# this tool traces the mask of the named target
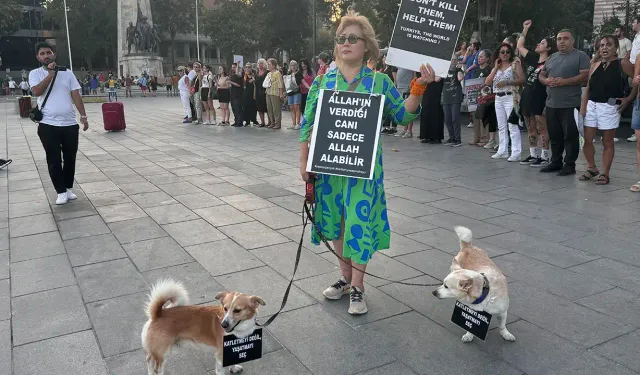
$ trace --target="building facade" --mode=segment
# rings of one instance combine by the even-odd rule
[[[605,17],[611,16],[615,13],[622,19],[624,19],[624,13],[616,12],[616,8],[618,8],[619,4],[623,3],[623,0],[595,0],[594,9],[593,23],[594,27],[599,27],[603,22]]]

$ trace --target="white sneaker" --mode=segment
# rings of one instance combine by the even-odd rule
[[[368,309],[364,297],[364,292],[357,287],[351,287],[350,298],[350,305],[348,311],[349,314],[356,315],[361,315],[367,313]]]
[[[299,125],[295,125],[294,128],[294,130],[300,130],[301,128],[301,126]]]
[[[349,294],[351,287],[349,283],[348,284],[343,276],[338,281],[323,291],[323,294],[327,299],[336,300],[340,299],[344,294]]]
[[[498,144],[494,141],[496,140],[491,140],[482,148],[487,149],[491,149],[493,148]]]
[[[627,141],[630,142],[634,142],[638,141],[636,140],[636,136],[634,133],[631,137],[627,138]]]
[[[507,160],[510,162],[519,162],[521,159],[522,158],[518,155],[514,155],[510,156]]]
[[[208,125],[211,124],[207,121],[205,121],[201,124],[206,125]]]
[[[72,189],[67,189],[66,195],[68,200],[76,200],[78,197],[70,190]]]
[[[68,201],[67,192],[58,194],[56,202],[56,205],[62,205],[67,203]]]
[[[211,125],[217,125],[216,119],[215,121],[214,119],[211,123]]]
[[[491,156],[493,157],[491,158],[496,159],[505,159],[509,158],[509,155],[506,153],[501,153],[503,154],[497,153]]]
[[[413,136],[411,131],[407,131],[402,137],[404,139],[412,138]]]
[[[614,137],[614,142],[619,142],[619,138]]]
[[[397,131],[394,135],[396,137],[403,137],[406,132],[405,130],[399,130],[401,131]]]
[[[295,125],[290,125],[292,126],[288,126],[287,129],[290,130],[294,130],[295,129]]]
[[[474,125],[473,122],[470,122],[467,126],[467,128],[473,128]]]

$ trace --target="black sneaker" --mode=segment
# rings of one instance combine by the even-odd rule
[[[525,159],[521,161],[520,162],[521,165],[530,165],[537,161],[540,158],[537,158],[530,156]]]
[[[390,130],[389,128],[383,128],[381,132],[381,134],[388,134]]]
[[[0,159],[0,169],[2,169],[12,163],[12,159],[6,159],[8,160],[2,159]]]
[[[567,166],[566,165],[556,174],[559,176],[565,176],[574,175],[576,174],[576,170],[575,167]]]
[[[540,172],[544,173],[548,173],[557,172],[563,169],[562,166],[563,165],[556,165],[549,163],[548,165],[540,170]]]
[[[448,140],[442,143],[442,145],[447,146],[449,146],[453,144],[454,142],[453,140],[449,139]]]
[[[542,168],[547,166],[548,164],[549,166],[549,161],[545,159],[540,158],[536,158],[536,160],[532,163],[530,165],[531,167],[538,168]]]
[[[462,146],[462,143],[458,141],[454,141],[454,142],[450,144],[450,147],[458,147]]]
[[[395,128],[390,128],[388,132],[385,134],[390,135],[392,135],[397,133],[397,129]]]

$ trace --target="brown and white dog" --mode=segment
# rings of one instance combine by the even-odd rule
[[[501,336],[508,341],[515,341],[515,337],[506,329],[507,312],[509,305],[509,299],[506,278],[495,264],[483,250],[472,245],[472,232],[467,228],[459,226],[454,228],[460,242],[460,252],[452,259],[451,272],[443,281],[443,285],[434,290],[432,294],[438,298],[454,298],[465,304],[475,311],[484,311],[497,316]],[[463,343],[473,341],[473,335],[468,332],[462,338]]]
[[[149,319],[145,324],[141,333],[142,345],[147,354],[146,360],[149,374],[163,375],[166,361],[174,346],[186,346],[214,354],[216,359],[215,375],[223,375],[225,370],[222,366],[223,338],[225,334],[233,334],[239,338],[244,338],[255,331],[258,306],[266,304],[262,298],[241,293],[231,292],[219,292],[215,298],[221,302],[221,306],[197,306],[189,305],[188,294],[182,284],[173,280],[161,280],[153,286],[145,311]],[[232,374],[239,373],[243,368],[238,365],[229,367]]]

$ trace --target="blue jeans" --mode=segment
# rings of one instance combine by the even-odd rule
[[[640,130],[640,99],[635,99],[634,102],[633,110],[632,115],[631,128],[634,130]]]
[[[454,104],[442,104],[444,112],[444,121],[448,131],[449,135],[449,140],[457,142],[461,142],[461,130],[460,117],[461,103]]]

